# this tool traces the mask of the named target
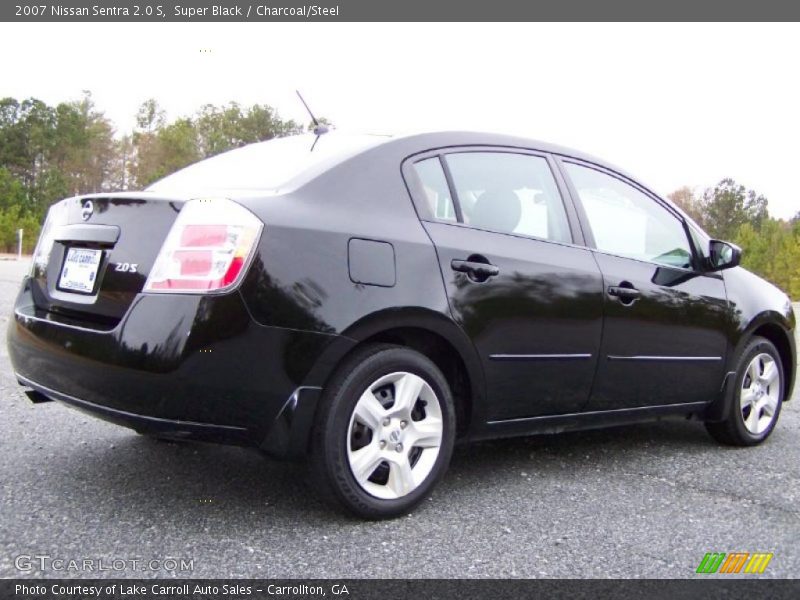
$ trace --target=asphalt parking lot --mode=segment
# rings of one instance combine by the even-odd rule
[[[0,363],[0,577],[126,576],[235,577],[691,577],[706,552],[774,552],[774,556],[763,577],[796,577],[800,570],[800,396],[784,407],[778,427],[766,445],[748,450],[716,446],[699,423],[677,420],[593,432],[500,441],[458,448],[448,475],[430,500],[412,514],[390,522],[364,523],[331,512],[310,493],[301,465],[270,460],[253,451],[202,444],[173,444],[153,441],[54,403],[33,405],[19,392],[2,338]],[[140,567],[107,572],[19,571],[17,556],[42,555],[68,560],[193,559],[193,571],[139,571]],[[0,321],[4,332],[25,265],[7,260],[0,263]]]

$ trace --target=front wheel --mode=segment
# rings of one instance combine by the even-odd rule
[[[718,441],[729,445],[750,446],[763,442],[770,434],[774,428],[781,410],[784,390],[784,375],[780,356],[776,348],[769,340],[755,336],[745,347],[738,360],[732,404],[725,421],[706,424],[707,430]]]
[[[326,389],[315,424],[310,457],[314,484],[323,495],[357,516],[374,519],[392,517],[408,512],[428,495],[446,470],[451,457],[455,434],[455,420],[452,396],[446,380],[435,364],[422,354],[408,348],[386,345],[371,345],[360,350],[343,364]]]

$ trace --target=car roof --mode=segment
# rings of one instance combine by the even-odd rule
[[[396,143],[418,146],[420,153],[432,149],[465,146],[493,146],[534,150],[557,155],[574,158],[600,166],[616,172],[639,183],[635,177],[621,168],[599,157],[568,147],[536,139],[507,134],[462,130],[445,130],[439,131],[417,132],[388,136],[380,144],[386,146]]]
[[[540,140],[507,134],[465,130],[443,130],[439,131],[428,131],[410,132],[386,136],[382,144],[388,144],[398,141],[406,141],[418,144],[421,149],[441,147],[469,145],[507,146],[534,149],[557,154],[565,154],[574,156],[584,154],[579,151]]]
[[[282,180],[250,187],[218,188],[214,191],[220,192],[225,191],[238,197],[250,193],[254,195],[284,193],[294,189],[351,160],[380,156],[398,164],[408,157],[434,150],[464,147],[490,147],[531,150],[577,159],[607,169],[628,179],[663,201],[662,197],[625,170],[600,158],[574,149],[540,140],[507,134],[461,130],[426,131],[397,134],[361,134],[334,130],[318,136],[308,133],[251,144],[196,163],[148,187],[146,191],[154,195],[161,195],[193,197],[196,190],[163,189],[163,184],[179,177],[181,173],[190,174],[198,165],[212,161],[218,162],[243,153],[258,154],[277,143],[280,147],[288,144],[303,155],[308,147],[308,159],[305,165],[299,165],[296,172]],[[669,205],[691,221],[688,216],[671,202],[667,201]]]
[[[476,146],[527,149],[580,159],[614,171],[632,180],[637,181],[623,170],[601,159],[576,150],[542,141],[517,136],[473,131],[436,131],[407,133],[398,135],[347,133],[334,130],[318,136],[310,133],[277,138],[236,148],[190,165],[148,186],[146,191],[160,194],[171,195],[188,190],[204,173],[211,176],[223,174],[226,168],[242,163],[254,165],[248,172],[258,175],[250,181],[236,186],[237,190],[270,191],[285,190],[309,181],[352,159],[366,158],[379,156],[399,162],[410,156],[436,149]],[[264,167],[277,159],[276,170],[270,178],[270,169]],[[208,187],[200,184],[196,189]],[[246,168],[239,175],[247,174]]]

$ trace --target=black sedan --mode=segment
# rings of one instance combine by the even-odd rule
[[[55,400],[153,437],[194,439],[254,446],[281,457],[308,457],[316,490],[357,515],[374,519],[405,513],[424,498],[445,473],[455,442],[614,425],[676,415],[696,417],[719,442],[744,446],[763,442],[774,428],[795,376],[794,315],[787,295],[739,266],[739,248],[710,238],[681,211],[612,165],[574,151],[524,138],[458,132],[395,137],[351,136],[333,133],[279,139],[240,148],[187,167],[142,191],[68,198],[51,207],[8,331],[8,347],[18,380],[34,403]]]

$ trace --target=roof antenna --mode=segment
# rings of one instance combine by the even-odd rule
[[[315,126],[312,132],[318,137],[330,131],[326,125],[320,124],[312,112],[299,91],[300,90],[296,90],[296,93],[299,98],[310,116]],[[315,142],[316,145],[316,139]],[[312,148],[313,151],[313,145]]]

